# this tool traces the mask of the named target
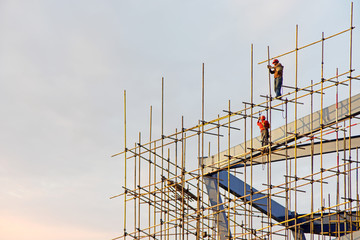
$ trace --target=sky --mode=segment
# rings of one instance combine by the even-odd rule
[[[0,0],[0,107],[1,111],[0,132],[0,239],[9,240],[90,240],[109,239],[122,235],[123,227],[123,208],[121,199],[108,199],[114,195],[122,193],[123,179],[123,157],[110,157],[124,149],[124,89],[127,96],[128,142],[134,144],[139,132],[148,132],[150,106],[153,106],[154,136],[160,136],[161,117],[161,78],[165,83],[165,133],[171,133],[180,126],[183,115],[187,127],[194,126],[201,117],[201,76],[203,62],[205,67],[205,116],[209,121],[227,108],[229,99],[233,108],[241,109],[243,101],[250,101],[250,88],[251,44],[254,50],[254,101],[263,101],[259,95],[268,93],[268,76],[266,66],[256,63],[267,59],[267,45],[272,56],[295,49],[296,24],[299,28],[299,46],[321,39],[322,31],[327,37],[350,27],[350,0],[304,0],[300,1],[276,0],[272,1],[262,0],[247,1],[231,0],[216,1],[212,0],[101,0]],[[326,44],[325,60],[325,75],[332,76],[338,66],[340,72],[349,69],[348,34]],[[314,46],[300,53],[299,76],[301,86],[308,86],[311,79],[320,79],[321,46]],[[354,69],[359,69],[359,2],[354,2]],[[285,67],[284,81],[290,84],[294,81],[294,55],[279,59]],[[360,85],[354,85],[354,92],[358,92]]]

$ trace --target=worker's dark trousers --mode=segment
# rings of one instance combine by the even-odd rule
[[[277,77],[279,78],[275,78],[274,81],[274,85],[276,96],[277,97],[281,96],[281,92],[282,82],[283,81],[282,77]]]
[[[261,131],[261,138],[262,146],[268,145],[269,144],[268,140],[269,138],[269,134],[268,129],[265,129]]]

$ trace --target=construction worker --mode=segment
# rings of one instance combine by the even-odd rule
[[[260,116],[257,122],[258,127],[259,126],[261,133],[261,138],[262,146],[265,146],[269,144],[269,131],[270,125],[268,121],[266,119],[264,115]]]
[[[281,89],[283,81],[283,69],[284,67],[280,64],[278,59],[274,59],[273,62],[273,64],[274,66],[269,65],[267,66],[271,74],[274,74],[274,89],[276,94],[275,98],[280,98],[281,96]]]

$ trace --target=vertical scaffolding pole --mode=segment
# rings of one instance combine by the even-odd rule
[[[244,125],[244,148],[247,149],[247,110],[246,105],[245,103],[245,108]],[[242,229],[243,234],[244,232],[244,230],[247,226],[248,228],[247,223],[248,205],[245,197],[244,202],[244,225]],[[246,192],[247,176],[247,168],[246,161],[244,161],[244,185],[243,190],[244,188],[243,196],[245,196],[249,193]]]
[[[177,187],[178,185],[178,176],[179,178],[178,171],[178,135],[178,131],[179,130],[175,129],[176,134],[175,137],[175,173],[176,178],[175,179],[175,183]],[[175,217],[176,221],[175,222],[176,225],[175,230],[175,234],[176,238],[178,237],[179,217],[178,212],[179,206],[178,208],[178,203],[177,198],[178,200],[177,194],[179,193],[176,193],[175,196]]]
[[[167,188],[167,199],[166,203],[167,207],[166,208],[166,218],[165,220],[167,224],[166,226],[167,230],[167,239],[169,240],[170,238],[170,219],[170,188]],[[167,157],[167,179],[170,179],[170,148],[168,148]]]
[[[137,148],[136,142],[134,145],[135,152],[134,167],[134,185],[133,189],[136,189],[137,187],[137,159],[141,160],[140,159],[140,148]],[[134,232],[135,237],[138,237],[139,232],[137,232],[137,197],[133,198],[134,210]]]
[[[207,218],[208,222],[207,220],[208,229],[207,233],[213,238],[211,239],[215,239],[214,236],[215,230],[212,226],[211,228],[210,219],[210,211],[208,208],[207,212],[209,213],[204,213],[205,216],[209,216]],[[211,144],[209,140],[208,149],[208,155],[206,156],[210,156],[211,152],[210,150]],[[207,202],[208,206],[210,206],[210,201],[209,197]],[[206,181],[205,180],[204,177],[202,182]],[[202,199],[204,199],[204,195],[202,195]],[[202,194],[204,194],[204,192],[202,189]],[[202,175],[203,177],[203,172]],[[203,168],[202,169],[203,171]]]
[[[357,202],[356,213],[356,218],[357,223],[356,225],[358,230],[360,227],[360,210],[359,205],[360,201],[359,196],[359,184],[356,184],[356,198]],[[356,149],[356,182],[359,183],[359,157],[358,146]]]
[[[216,160],[217,162],[217,167],[220,168],[220,154],[219,156],[220,150],[220,120],[218,120],[217,125],[218,132],[217,139],[217,156],[218,156]],[[217,240],[219,240],[221,239],[220,232],[220,218],[219,207],[217,206],[217,212],[216,216],[217,220],[216,219],[217,226],[216,226],[218,230],[217,236]],[[217,205],[219,205],[220,203],[220,179],[219,172],[217,172]],[[220,115],[218,113],[218,119],[220,119]]]
[[[227,192],[228,192],[227,196],[227,200],[228,204],[227,209],[228,217],[227,215],[228,227],[228,231],[227,236],[230,240],[231,236],[231,223],[230,206],[231,202],[230,193],[230,161],[231,157],[230,148],[231,148],[230,143],[230,116],[231,112],[230,105],[230,99],[228,102],[228,113],[229,111],[228,118],[228,145],[227,150],[228,148],[227,154],[228,156],[227,161],[228,159],[227,168],[228,180],[227,178],[228,183],[228,187]]]
[[[200,238],[200,182],[201,164],[201,157],[202,159],[201,152],[201,138],[204,133],[200,130],[203,128],[200,125],[200,121],[198,121],[198,132],[197,136],[198,140],[197,147],[197,153],[198,162],[197,175],[198,175],[196,179],[197,179],[197,197],[196,220],[196,240],[199,240]]]
[[[351,118],[352,112],[351,100],[352,78],[352,70],[353,72],[352,65],[352,47],[353,27],[353,2],[351,2],[351,6],[350,27],[350,36],[349,57],[349,66],[350,70],[349,77],[349,116],[349,155],[349,168],[350,170],[348,174],[348,183],[349,199],[352,199],[351,188],[351,175],[352,164],[351,143],[351,136],[352,130],[351,132],[352,120],[352,116]],[[352,229],[352,213],[350,212],[350,224],[350,229]],[[352,201],[349,201],[349,208],[351,211],[352,207]],[[353,239],[353,234],[351,230],[351,240]]]
[[[321,197],[320,196],[321,204],[321,233],[322,239],[324,239],[324,235],[323,216],[324,202],[323,204],[324,199],[323,186],[323,170],[322,172],[323,166],[323,123],[324,125],[323,120],[324,119],[323,112],[323,85],[325,79],[324,78],[324,38],[324,32],[322,32],[322,42],[321,61],[321,97],[320,106],[321,111],[320,118],[320,145],[320,165],[321,173],[320,171]]]
[[[272,140],[271,135],[270,133],[269,136],[269,145],[267,153],[267,176],[268,192],[268,196],[269,196],[267,204],[268,204],[268,219],[266,220],[269,222],[267,223],[271,223],[272,214],[271,201],[271,191],[272,187],[271,176],[271,152]],[[267,101],[267,104],[269,104],[269,112],[269,116],[267,116],[270,123],[270,127],[269,131],[271,134],[272,123],[272,117],[271,113],[272,105],[271,88],[271,84],[270,83],[271,81],[270,70],[268,75],[269,79],[269,97],[270,101]],[[270,65],[270,53],[269,46],[267,47],[268,53],[268,65]],[[268,239],[272,240],[272,234],[270,234]],[[269,231],[272,232],[272,228],[271,224],[270,225]]]
[[[152,207],[151,201],[156,201],[155,197],[151,197],[153,196],[149,194],[148,217],[148,223],[149,233],[150,235],[152,234],[151,221],[151,205]],[[152,192],[152,187],[151,189],[152,184],[151,182],[152,174],[151,176],[152,158],[152,154],[150,150],[149,153],[149,161],[148,184],[148,191],[149,193]],[[152,106],[150,106],[150,112],[149,137],[149,148],[151,151],[152,147]],[[154,168],[155,170],[156,166],[154,163]],[[150,237],[149,235],[148,239],[150,239]],[[155,224],[155,221],[154,222]]]
[[[201,133],[202,131],[201,140],[201,153],[200,166],[199,166],[201,169],[200,173],[201,175],[201,179],[199,176],[199,180],[201,184],[201,193],[199,197],[203,202],[203,183],[204,181],[203,176],[204,170],[203,172],[204,166],[203,162],[204,156],[204,130],[205,112],[205,74],[204,63],[202,63],[202,124]],[[201,227],[202,227],[203,230],[203,224]],[[202,217],[201,215],[198,217]]]
[[[185,199],[184,195],[185,183],[185,136],[186,138],[184,131],[184,116],[182,116],[182,120],[181,125],[182,123],[181,140],[181,184],[181,191],[182,195],[181,200],[181,208],[182,206],[181,212],[182,216],[180,220],[181,222],[181,230],[182,228],[181,236],[181,240],[185,240]]]
[[[295,182],[295,189],[297,189],[297,130],[297,111],[298,87],[298,25],[296,25],[296,38],[295,65],[295,104],[294,109],[295,107],[294,115],[295,127],[295,138],[294,143],[295,141],[294,156],[294,162]],[[300,229],[297,226],[297,217],[298,219],[297,212],[297,191],[294,192],[295,196],[294,208],[295,212],[295,235],[296,239],[298,239]]]
[[[252,231],[253,227],[253,221],[252,217],[253,213],[252,211],[253,203],[253,119],[252,121],[253,113],[253,44],[251,44],[251,104],[250,121],[251,119],[250,126],[250,131],[251,139],[250,146],[251,150],[250,155],[250,199],[250,213],[249,217],[250,219],[249,223],[251,231]],[[250,235],[250,240],[252,237],[252,235]]]
[[[162,89],[161,96],[161,191],[161,201],[160,224],[160,240],[162,240],[163,234],[163,230],[162,232],[164,219],[165,217],[165,213],[163,205],[164,201],[164,189],[163,191],[164,183],[164,179],[163,181],[164,173],[164,77],[162,77],[161,86],[162,86],[161,91]]]
[[[270,104],[272,99],[271,88],[271,74],[269,70],[268,74],[269,90]],[[269,46],[267,46],[268,60],[268,67],[270,64],[270,53]]]
[[[154,176],[153,189],[154,193],[156,191],[156,187],[155,183],[157,182],[157,176],[156,174],[157,170],[156,172],[157,166],[157,161],[156,148],[157,150],[156,144],[156,140],[154,143],[154,154],[153,152],[154,158]],[[156,225],[157,221],[155,220],[157,220],[156,215],[157,217],[156,212],[156,208],[154,204],[153,215],[153,219],[154,225],[153,229],[154,233],[155,233],[157,229]],[[156,200],[156,196],[154,194],[154,201]]]
[[[141,143],[141,132],[139,132],[139,147],[138,166],[138,185],[136,185],[136,188],[138,188],[138,195],[137,199],[138,205],[138,213],[137,220],[138,218],[137,226],[139,236],[140,238],[141,221],[141,217],[140,215],[141,211],[140,196],[141,192],[140,191],[140,187],[137,186],[141,186],[141,147],[140,149]]]
[[[311,133],[311,178],[311,216],[312,220],[314,216],[313,211],[314,213],[314,135],[314,129],[313,124],[314,118],[313,114],[314,112],[313,107],[314,101],[313,82],[313,80],[311,80],[311,113],[310,117],[311,127],[310,125]],[[310,226],[310,234],[311,240],[314,240],[314,221],[311,221]]]
[[[123,221],[124,227],[124,236],[128,235],[127,234],[126,228],[127,208],[127,143],[126,124],[126,90],[124,90],[124,149],[125,147],[124,152],[124,184],[125,188],[124,201],[124,223]]]
[[[289,221],[289,215],[287,214],[286,213],[288,213],[290,209],[289,200],[289,176],[291,175],[291,171],[289,171],[289,167],[288,150],[286,150],[285,165],[285,170],[286,176],[285,174],[285,222],[286,220],[285,227],[285,239],[288,240],[289,238],[289,224],[288,219]],[[288,129],[288,102],[286,98],[285,105],[285,138],[286,136],[285,144],[287,147],[288,141],[287,142]]]
[[[337,182],[336,201],[336,206],[337,204],[336,210],[339,211],[340,209],[338,205],[340,204],[340,178],[339,174],[340,170],[339,164],[340,166],[339,159],[340,155],[339,154],[339,141],[338,137],[339,133],[339,125],[338,120],[339,122],[338,115],[339,117],[338,106],[338,85],[336,85],[336,152],[337,170],[338,174],[337,175]],[[341,215],[337,214],[337,227],[336,225],[337,232],[337,236],[339,239],[340,235],[340,216]],[[338,67],[336,70],[336,81],[338,84]]]

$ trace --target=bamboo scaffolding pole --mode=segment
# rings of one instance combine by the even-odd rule
[[[360,201],[359,198],[359,187],[357,183],[356,187],[357,203],[357,217],[358,225],[357,227],[359,230],[360,226],[360,209],[359,204],[360,206],[359,201]],[[359,152],[357,147],[356,152],[356,157],[357,161],[356,166],[357,170],[356,168],[356,181],[358,184],[359,180],[359,173],[358,169],[359,165]]]
[[[164,134],[164,79],[162,76],[161,83],[161,136],[165,135]],[[161,141],[161,176],[164,176],[164,140],[162,136]],[[160,217],[160,221],[163,222],[164,215],[162,215],[166,212],[163,209],[164,198],[163,191],[161,191],[161,204]],[[163,224],[161,224],[160,227],[160,232],[161,232],[160,236],[160,240],[164,239],[163,238]],[[163,180],[161,180],[161,189],[163,189]]]
[[[278,55],[270,59],[271,60],[276,59],[274,58],[279,58],[286,55],[290,54],[303,49],[321,42],[332,38],[347,32],[352,30],[352,28],[351,28],[344,30],[330,36],[324,39],[319,40],[303,46],[298,48],[297,46],[294,50],[292,50],[280,55]],[[266,60],[260,62],[257,64],[262,64],[268,61]]]
[[[267,162],[267,183],[270,187],[272,185],[271,180],[271,148],[270,146],[268,151],[270,153],[266,156],[268,161]],[[269,195],[268,202],[268,209],[269,209],[267,218],[268,217],[267,221],[270,222],[271,222],[272,217],[271,200],[271,188],[269,188],[268,195]],[[270,101],[268,102],[269,106],[269,116],[267,116],[267,119],[269,119],[269,122],[272,123],[272,117],[271,113],[272,107],[272,101]],[[269,98],[272,99],[271,90],[271,77],[270,70],[268,74],[269,86]],[[270,50],[269,46],[267,47],[268,53],[268,65],[270,65]],[[271,139],[271,134],[269,134],[269,139],[270,145],[271,147],[272,137]],[[270,131],[271,133],[272,125],[272,124],[270,124]],[[270,240],[272,240],[272,235],[270,235]],[[272,228],[270,228],[270,233],[272,230]],[[275,83],[274,86],[275,88]]]
[[[127,186],[127,143],[126,124],[126,90],[124,90],[124,149],[125,147],[124,156],[124,181],[125,189]],[[126,236],[127,231],[126,228],[127,208],[126,199],[127,201],[126,193],[124,196],[124,211],[123,209],[124,214],[124,218],[123,222],[124,226],[124,233]]]
[[[218,161],[216,162],[220,162],[220,154],[219,156],[220,150],[220,123],[218,120],[218,134],[217,143]],[[220,180],[219,171],[217,174],[217,205],[219,205],[220,201]],[[216,216],[217,218],[217,222],[216,220],[217,225],[217,229],[219,229],[220,225],[219,226],[220,220],[220,216],[218,212],[218,210]],[[217,240],[220,240],[220,235],[218,232],[217,236]],[[220,167],[219,163],[217,167],[220,168]],[[218,114],[218,118],[219,120],[219,116]]]
[[[247,118],[245,117],[244,120],[244,130],[245,128],[244,135],[244,139],[245,149],[247,149]],[[246,195],[246,191],[247,177],[247,167],[245,164],[244,169],[244,184],[243,188],[244,190],[243,195]],[[248,222],[248,217],[247,215],[248,211],[249,211],[247,207],[249,205],[245,204],[244,209],[245,207],[244,222],[244,223],[246,227]],[[246,114],[246,109],[245,111],[245,116],[246,116],[247,112]],[[245,110],[246,108],[246,103],[245,105]],[[246,201],[245,202],[246,204]]]
[[[339,204],[340,202],[340,181],[339,183],[340,177],[341,176],[337,175],[337,183],[336,200],[336,204]],[[337,166],[339,166],[339,157],[340,159],[339,150],[339,146],[338,131],[336,131],[336,154]],[[336,85],[336,127],[338,127],[338,89],[338,85]],[[337,236],[339,239],[340,235],[340,218],[341,217],[337,216],[337,220],[338,220],[336,229],[337,229],[338,234]],[[338,67],[336,70],[336,75],[338,75]],[[337,167],[337,171],[339,172],[340,171],[339,167]],[[339,211],[339,207],[337,207],[336,210]],[[338,77],[336,80],[338,81]]]
[[[138,220],[137,225],[137,229],[141,229],[141,217],[140,215],[141,211],[140,198],[136,199],[138,200],[138,210],[137,214],[138,214],[137,218]],[[141,160],[139,155],[138,162],[138,170],[137,174],[138,178],[138,185],[141,186]],[[139,132],[139,143],[141,143],[141,132]],[[140,189],[138,189],[138,194],[140,194]],[[140,152],[140,149],[139,150]]]
[[[288,152],[286,149],[285,166],[285,174],[286,172],[285,181],[285,190],[286,188],[285,195],[285,211],[288,212],[289,212],[291,205],[289,193],[288,188],[289,190],[289,185],[291,189],[291,184],[289,184],[288,175],[290,175],[289,166]],[[288,134],[288,103],[286,100],[285,105],[285,136],[287,140]],[[286,240],[289,239],[289,231],[288,229],[289,225],[287,221],[285,224],[285,230],[286,228],[285,234],[285,238]],[[285,215],[285,220],[288,220],[289,216],[287,215]],[[288,143],[286,139],[285,141],[285,145],[289,144]]]
[[[211,227],[208,229],[209,234],[211,229],[211,236],[214,236],[215,234],[215,228]],[[208,147],[208,155],[209,157],[211,153],[210,149],[211,145],[209,140]],[[211,225],[210,220],[210,218],[208,218],[208,220],[207,225],[209,226]],[[208,197],[208,203],[207,201],[208,206],[212,205],[210,204],[210,200]],[[208,211],[208,214],[210,214],[210,211]],[[203,198],[204,200],[204,195],[202,196]]]
[[[197,213],[196,218],[196,240],[199,240],[200,238],[200,203],[201,205],[200,198],[200,182],[198,177],[196,178],[197,186],[196,205],[197,205],[196,210]],[[201,145],[201,138],[203,136],[203,132],[201,137],[198,133],[197,153],[198,165],[199,167],[201,164],[202,159],[201,150],[202,143]],[[201,172],[200,173],[200,168],[197,169],[198,176],[200,176]],[[200,124],[199,126],[199,131],[200,133]]]
[[[329,207],[328,212],[327,214],[331,214],[331,208],[330,210],[331,205],[330,200],[331,202],[330,195],[329,193],[328,196],[328,209]],[[328,224],[329,230],[331,226],[331,222],[329,220]],[[331,231],[329,231],[328,234],[329,237],[331,237]]]
[[[230,186],[230,162],[231,158],[229,156],[228,158],[227,166],[228,178],[228,190],[227,188],[229,202],[228,204],[227,215],[228,227],[227,232],[227,236],[230,237],[231,235],[231,233],[230,224],[229,224],[231,219],[230,214],[230,195],[231,191]],[[229,113],[228,122],[228,131],[227,148],[228,154],[226,155],[230,156],[231,143],[230,142],[230,115]],[[228,102],[228,108],[229,112],[231,112],[230,105],[230,99]]]
[[[346,199],[348,198],[347,187],[347,179],[345,175],[344,174],[343,183],[343,195],[342,199]],[[343,148],[343,159],[346,159],[346,145],[344,145]],[[344,172],[348,170],[346,168],[347,166],[348,165],[343,165]],[[343,132],[344,134],[344,140],[342,141],[345,141],[346,133],[347,132]],[[345,230],[347,227],[346,222],[345,224]],[[346,123],[347,122],[344,122],[344,127]],[[346,218],[345,212],[344,215]]]
[[[152,183],[152,174],[151,176],[152,170],[151,172],[152,163],[151,165],[152,154],[150,151],[148,156],[150,161],[148,164],[148,171],[149,169],[148,176],[148,191],[151,192],[152,190],[151,181]],[[151,235],[153,229],[151,227],[151,209],[152,207],[150,203],[149,202],[148,209],[148,220],[149,234]],[[152,106],[150,106],[150,115],[149,120],[150,118],[149,125],[149,140],[151,143],[152,137]],[[150,143],[150,149],[152,145]],[[149,195],[151,202],[151,194],[150,197]],[[155,208],[153,211],[154,211],[155,214]],[[155,220],[154,218],[154,222],[155,224]],[[154,175],[155,177],[155,172]],[[155,167],[154,168],[155,170]],[[155,197],[154,198],[155,200]],[[150,240],[150,237],[149,238]]]
[[[205,133],[201,134],[201,152],[200,167],[201,168],[200,173],[201,174],[199,180],[201,187],[200,191],[201,191],[199,198],[199,208],[202,207],[200,201],[204,202],[204,178],[203,180],[204,172],[204,150],[205,152],[204,145],[205,141],[204,138],[204,134]],[[205,65],[206,64],[202,63],[202,115],[202,121],[205,121]],[[202,235],[201,237],[203,237],[205,232],[204,229],[204,219],[202,216],[202,212],[200,212],[200,221],[199,232],[201,226],[201,231]],[[202,125],[201,129],[203,133],[204,131],[204,125]],[[200,234],[199,233],[199,237],[200,239]]]
[[[298,105],[296,104],[298,100],[298,95],[297,97],[298,91],[297,92],[298,86],[298,25],[296,25],[296,29],[295,44],[296,48],[295,49],[295,89],[296,87],[294,101],[295,99],[294,112],[294,132],[297,133],[297,111]],[[297,180],[297,134],[295,134],[294,143],[295,141],[294,148],[294,175]],[[294,192],[295,197],[294,204],[294,209],[296,215],[298,211],[297,206],[297,191]],[[299,229],[295,227],[295,235],[297,239]],[[295,218],[295,226],[297,225],[297,215]],[[295,189],[297,189],[297,181],[295,181]]]
[[[153,186],[153,190],[151,191],[155,192],[156,190],[156,185],[154,183],[156,183],[157,179],[156,169],[155,165],[156,166],[157,157],[155,153],[156,153],[156,150],[154,150],[154,181],[153,184],[150,184]],[[153,232],[156,232],[156,228],[157,230],[155,223],[156,225],[157,216],[155,207],[154,206],[153,213],[153,217],[154,221],[153,226],[154,226],[153,228]],[[156,147],[156,142],[154,142],[154,147]],[[155,195],[153,195],[154,197],[154,201],[155,199]]]
[[[137,199],[136,197],[132,199],[133,205],[133,212],[134,228],[134,234],[136,238],[137,236],[137,231],[136,233],[137,225],[137,201],[138,197]],[[137,183],[137,158],[135,158],[134,165],[134,169],[133,167],[134,173],[133,172],[134,181],[133,179],[134,187],[132,188],[136,189]]]
[[[184,174],[185,172],[185,144],[184,137],[186,137],[186,135],[182,130],[181,137],[182,141],[181,142],[181,182],[182,192],[182,196],[184,196],[185,182],[185,178]],[[184,240],[185,238],[185,228],[184,224],[185,214],[184,197],[182,197],[181,202],[182,209],[181,207],[181,215],[180,219],[182,232],[181,235],[181,239]],[[184,129],[184,118],[182,115],[182,129]]]
[[[314,206],[314,180],[313,176],[314,172],[314,138],[311,138],[311,180],[311,214],[311,218],[313,218]],[[311,116],[310,114],[311,122],[311,134],[313,135],[314,128],[313,125],[313,121],[314,109],[313,111],[314,97],[312,92],[311,97]],[[314,222],[312,221],[310,225],[310,234],[311,240],[314,240]],[[313,85],[313,81],[311,79],[311,84]],[[313,86],[311,88],[311,90],[313,90]]]
[[[178,143],[176,140],[175,147],[175,163],[177,167],[178,165]],[[176,224],[175,233],[177,237],[178,232],[179,222],[177,219],[175,223]],[[179,209],[178,202],[179,201],[175,201],[175,209]],[[179,168],[175,167],[175,175],[178,176],[178,169]],[[175,211],[175,218],[178,219],[178,211]],[[178,178],[175,178],[175,183],[177,186],[178,182]],[[177,129],[175,129],[175,132],[177,132]],[[175,137],[177,140],[177,135]]]
[[[321,57],[321,92],[320,99],[321,97],[320,104],[320,127],[321,125],[320,133],[320,167],[322,170],[323,166],[323,117],[323,101],[324,103],[323,97],[323,93],[324,65],[324,32],[322,32]],[[320,200],[321,202],[321,231],[322,233],[324,232],[323,227],[323,207],[324,209],[323,200],[324,196],[323,181],[323,174],[321,171],[321,178],[320,176],[321,184],[320,182],[321,190]],[[324,235],[322,234],[322,239],[324,239]]]
[[[254,103],[253,94],[253,83],[254,79],[253,74],[253,44],[251,44],[251,98],[250,113],[252,117],[253,115],[253,108],[254,106],[253,101]],[[253,190],[252,191],[253,186],[253,153],[251,149],[250,154],[250,187],[251,193]],[[249,224],[249,228],[253,229],[253,222],[251,216],[253,213],[252,211],[253,207],[252,202],[253,204],[252,194],[250,196],[250,207]],[[253,121],[250,121],[250,140],[251,138],[250,146],[252,150],[253,148]]]
[[[351,2],[350,24],[350,35],[349,42],[350,40],[349,47],[349,71],[350,69],[349,78],[349,116],[351,116],[352,110],[351,101],[352,93],[351,95],[352,85],[352,70],[353,72],[352,65],[352,49],[353,29],[353,2]],[[348,186],[349,196],[350,200],[352,198],[351,179],[351,172],[350,170],[348,177]],[[349,128],[349,152],[348,156],[350,160],[352,156],[351,151],[351,128]],[[353,125],[352,124],[352,120],[353,119],[349,118],[349,126]],[[350,210],[352,207],[352,201],[350,201],[349,206]],[[350,226],[352,226],[352,218],[350,218]],[[351,240],[353,239],[353,235],[351,231],[351,237],[350,235]],[[351,170],[351,166],[352,162],[350,161],[349,167]]]
[[[166,200],[167,198],[166,205],[167,205],[166,208],[167,209],[166,212],[166,217],[165,221],[168,222],[167,227],[168,228],[169,228],[170,213],[169,208],[170,210],[170,199],[171,201],[169,194],[170,196],[170,188],[168,188],[167,191],[167,196]],[[168,160],[168,164],[167,169],[168,167],[167,174],[167,178],[171,177],[170,176],[170,161],[169,162]],[[167,155],[169,160],[170,160],[170,149],[168,147],[168,153]],[[167,230],[167,239],[169,240],[169,232],[170,234],[169,230]]]

